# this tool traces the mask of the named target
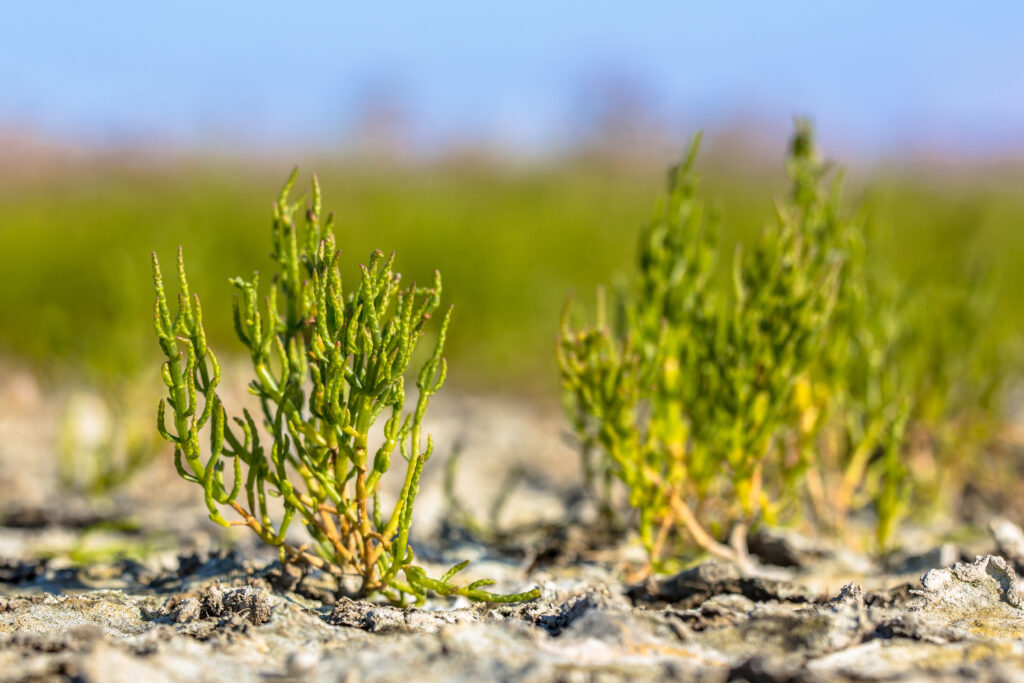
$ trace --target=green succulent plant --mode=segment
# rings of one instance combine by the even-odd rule
[[[596,323],[574,328],[567,306],[557,347],[567,412],[581,444],[588,481],[602,481],[606,508],[612,480],[624,483],[640,536],[655,569],[693,546],[750,567],[744,543],[750,523],[799,516],[803,501],[809,498],[820,524],[838,526],[865,495],[876,512],[879,544],[884,544],[907,506],[910,479],[904,449],[913,400],[909,388],[912,375],[898,364],[907,344],[898,297],[868,265],[864,220],[845,216],[838,206],[841,181],[820,158],[810,125],[799,120],[785,165],[793,186],[789,197],[777,203],[775,217],[751,246],[739,245],[732,261],[730,287],[718,287],[717,223],[698,200],[695,163],[700,137],[694,139],[683,162],[670,172],[668,193],[640,234],[637,274],[618,296],[612,321],[601,293]]]
[[[423,469],[434,449],[431,437],[424,433],[424,419],[430,399],[444,384],[447,369],[442,354],[452,309],[441,310],[441,275],[430,286],[403,285],[390,257],[374,251],[352,288],[343,289],[331,215],[323,220],[320,190],[314,175],[311,200],[300,226],[294,219],[301,205],[288,199],[298,172],[294,172],[274,205],[271,254],[278,268],[264,296],[257,272],[249,279],[235,278],[234,326],[250,355],[255,376],[249,387],[261,404],[257,417],[246,410],[230,420],[217,392],[221,372],[214,351],[207,345],[199,297],[190,291],[179,247],[177,308],[173,317],[157,257],[153,255],[156,336],[167,359],[162,372],[169,396],[160,402],[157,422],[161,435],[173,444],[179,476],[202,487],[211,519],[221,525],[245,525],[278,551],[282,560],[357,579],[359,596],[381,595],[398,604],[423,600],[428,591],[481,601],[510,602],[537,598],[538,590],[504,596],[485,591],[491,579],[460,585],[452,580],[467,564],[457,564],[440,579],[432,579],[417,565],[409,541],[414,505]],[[390,503],[384,501],[380,485],[396,454],[405,472],[399,495]],[[416,399],[407,407],[406,376],[432,328],[433,348],[416,373]],[[309,546],[290,543],[287,531],[297,519],[313,540]],[[284,512],[275,519],[267,495],[280,498]],[[371,428],[383,421],[382,439],[373,444]],[[221,512],[232,509],[238,518],[228,522]],[[204,447],[200,433],[205,431],[210,441]]]

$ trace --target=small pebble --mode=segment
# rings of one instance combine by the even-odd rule
[[[313,651],[304,649],[291,652],[287,657],[286,662],[286,672],[288,676],[301,676],[309,673],[316,667],[320,660],[319,654]]]

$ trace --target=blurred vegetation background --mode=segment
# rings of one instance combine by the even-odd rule
[[[666,169],[662,161],[582,153],[553,162],[510,165],[483,156],[439,158],[429,162],[377,164],[325,160],[302,167],[302,173],[318,172],[327,209],[336,213],[344,269],[351,274],[374,248],[397,252],[397,267],[406,277],[425,281],[435,267],[443,273],[447,300],[457,306],[448,348],[452,384],[467,389],[520,394],[555,401],[558,395],[553,349],[559,312],[571,291],[587,306],[595,285],[631,271],[636,237],[661,190]],[[69,377],[94,385],[129,378],[158,366],[158,350],[151,333],[150,250],[170,259],[177,245],[184,244],[194,290],[202,294],[212,344],[226,354],[242,352],[231,327],[229,278],[269,265],[267,235],[271,202],[290,170],[289,161],[229,162],[197,158],[153,162],[81,160],[40,173],[20,175],[9,167],[0,186],[0,354],[52,378]],[[995,293],[983,312],[983,327],[958,344],[963,348],[1011,343],[1024,324],[1024,304],[1016,294],[1024,283],[1024,196],[1019,191],[1020,172],[1003,167],[876,168],[849,179],[846,201],[865,205],[877,247],[873,258],[886,259],[908,290],[928,290],[933,297]],[[741,149],[713,146],[699,161],[706,195],[721,213],[726,242],[752,237],[772,216],[773,200],[786,191],[781,158],[749,164]],[[954,334],[961,320],[930,320],[936,340]],[[991,372],[1011,373],[1011,367],[990,368]]]
[[[813,119],[825,157],[847,171],[842,204],[868,225],[869,265],[894,299],[900,343],[880,363],[911,382],[915,408],[902,458],[916,486],[915,508],[1024,515],[1024,383],[1024,301],[1024,151],[1020,35],[1024,5],[1003,0],[981,11],[932,3],[750,4],[741,19],[720,4],[656,2],[630,8],[522,2],[504,7],[452,0],[416,7],[318,5],[282,13],[279,3],[213,4],[185,0],[172,8],[117,0],[46,12],[27,2],[9,7],[8,24],[19,27],[0,43],[0,64],[11,64],[0,89],[0,454],[19,466],[0,468],[0,488],[15,502],[36,489],[43,475],[10,485],[33,454],[41,473],[54,464],[61,487],[93,495],[117,488],[169,448],[153,430],[161,356],[153,331],[150,251],[169,264],[182,244],[193,290],[201,295],[210,342],[225,363],[225,385],[238,395],[250,375],[230,361],[246,352],[232,330],[230,277],[269,272],[271,204],[296,163],[302,189],[317,172],[326,209],[337,214],[336,232],[348,283],[374,249],[397,252],[396,270],[421,283],[442,271],[445,302],[456,305],[446,348],[449,369],[446,396],[498,395],[496,402],[570,428],[558,406],[562,393],[554,354],[560,314],[570,295],[580,316],[593,314],[596,285],[628,281],[635,267],[637,241],[692,133],[707,131],[699,161],[700,195],[722,217],[720,285],[727,286],[733,244],[752,244],[790,188],[783,165],[794,113]]]

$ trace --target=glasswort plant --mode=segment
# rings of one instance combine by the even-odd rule
[[[877,549],[886,550],[901,519],[952,489],[947,482],[979,476],[979,451],[992,441],[999,414],[1002,373],[990,371],[1009,353],[997,344],[979,344],[995,294],[991,284],[967,274],[964,285],[907,289],[877,255],[865,216],[840,211],[841,176],[820,158],[810,123],[798,120],[785,165],[792,192],[776,205],[776,216],[750,250],[738,250],[732,262],[731,291],[717,286],[715,231],[696,195],[695,139],[685,160],[669,174],[669,192],[639,236],[637,276],[619,294],[611,320],[599,291],[597,323],[573,329],[567,307],[557,348],[567,410],[584,452],[584,474],[609,518],[614,519],[613,482],[621,481],[653,570],[694,546],[752,569],[745,552],[745,534],[751,522],[812,522],[825,532],[844,533],[854,512],[870,512]]]
[[[639,534],[655,569],[664,550],[691,544],[747,567],[745,542],[747,526],[769,507],[771,490],[764,482],[766,467],[774,472],[778,437],[788,424],[798,379],[810,368],[834,310],[840,263],[836,254],[820,253],[800,216],[780,205],[777,217],[747,254],[738,249],[733,262],[731,293],[713,288],[716,261],[715,234],[696,195],[695,161],[700,139],[695,137],[685,160],[670,173],[669,194],[640,235],[638,275],[620,298],[618,320],[609,322],[600,296],[596,324],[573,330],[566,310],[557,349],[569,415],[585,450],[598,451],[595,459],[625,485],[639,520]],[[728,545],[718,539],[730,528]]]
[[[403,285],[390,257],[374,251],[353,289],[343,290],[332,228],[334,215],[321,222],[321,198],[316,176],[302,228],[292,219],[300,204],[289,202],[296,169],[273,208],[272,255],[278,269],[266,296],[261,299],[258,273],[250,279],[235,278],[234,324],[237,334],[250,353],[255,377],[249,387],[262,406],[258,419],[247,410],[230,421],[216,391],[221,376],[216,356],[207,344],[199,298],[190,292],[179,247],[177,312],[172,316],[157,257],[153,254],[156,335],[166,358],[162,372],[169,396],[159,404],[158,429],[174,445],[176,469],[184,479],[202,485],[211,520],[225,526],[247,525],[267,544],[277,547],[282,561],[314,567],[342,577],[357,576],[360,596],[382,595],[400,605],[410,596],[422,602],[428,590],[444,596],[459,595],[478,601],[511,602],[536,598],[538,591],[502,596],[482,590],[491,579],[460,585],[451,581],[468,563],[457,564],[440,579],[432,579],[416,564],[409,540],[415,499],[424,465],[433,452],[433,443],[422,427],[429,401],[445,381],[446,367],[442,354],[451,311],[446,309],[437,328],[435,346],[417,374],[417,400],[407,411],[405,379],[416,349],[441,304],[441,278],[436,272],[432,286]],[[391,506],[381,501],[381,478],[390,468],[396,448],[406,469],[400,495]],[[285,538],[296,517],[312,537],[312,547],[294,545]],[[371,426],[383,419],[383,441],[374,448],[370,442]],[[280,497],[284,510],[279,520],[272,517],[267,495]],[[228,507],[241,518],[229,522],[221,514]],[[209,447],[201,446],[200,431],[209,431]]]

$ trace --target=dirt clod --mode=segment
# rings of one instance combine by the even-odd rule
[[[811,603],[820,601],[821,597],[789,582],[765,578],[743,576],[735,566],[725,562],[709,561],[665,579],[647,582],[630,588],[627,593],[636,604],[665,604],[683,608],[695,608],[714,596],[724,594],[737,594],[756,601],[774,600],[795,603]]]
[[[236,616],[242,617],[254,625],[264,624],[270,620],[271,610],[270,601],[266,591],[248,586],[225,588],[215,584],[207,587],[197,595],[187,595],[175,596],[165,605],[164,610],[175,623],[182,624],[195,622],[204,619],[220,619]]]

